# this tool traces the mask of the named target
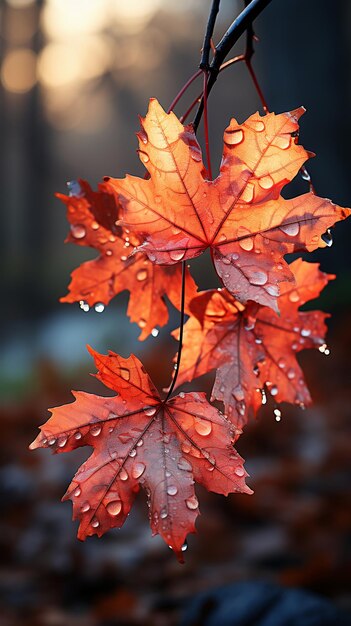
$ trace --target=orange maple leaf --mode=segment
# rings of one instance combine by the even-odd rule
[[[114,296],[126,289],[131,293],[127,313],[132,322],[136,322],[141,330],[140,340],[146,339],[156,326],[164,326],[168,320],[168,313],[165,299],[166,295],[176,308],[180,307],[182,276],[181,266],[157,266],[149,261],[146,255],[141,253],[131,255],[131,249],[140,242],[121,229],[119,218],[119,208],[114,196],[106,185],[100,184],[95,193],[86,181],[81,180],[74,185],[71,195],[56,194],[67,207],[67,218],[71,225],[71,229],[66,241],[83,246],[90,246],[100,251],[100,256],[96,259],[84,263],[73,271],[68,294],[61,298],[61,302],[81,302],[81,306],[107,305]],[[197,288],[188,270],[186,270],[186,302],[196,295]]]
[[[132,354],[127,360],[112,352],[105,356],[90,349],[98,370],[97,378],[118,394],[113,397],[103,397],[82,392],[74,392],[75,402],[51,410],[51,416],[29,448],[48,447],[57,453],[69,451],[85,445],[93,446],[93,453],[77,472],[64,497],[73,501],[73,518],[81,520],[77,536],[82,540],[93,534],[100,536],[113,527],[122,527],[141,485],[146,491],[150,508],[150,522],[153,534],[160,534],[182,561],[182,547],[188,533],[195,532],[195,521],[199,511],[194,486],[194,480],[209,490],[226,495],[231,492],[252,493],[245,483],[246,472],[243,467],[243,461],[233,447],[240,433],[219,411],[208,403],[203,393],[182,393],[166,401],[162,401],[158,392],[138,359]]]
[[[318,264],[311,264],[298,259],[290,265],[297,284],[286,283],[281,286],[281,293],[278,302],[281,313],[280,317],[269,308],[250,304],[246,307],[239,303],[226,291],[209,290],[199,294],[190,304],[192,315],[185,325],[181,365],[177,380],[178,386],[216,368],[216,376],[211,398],[224,402],[226,415],[240,428],[247,422],[250,412],[255,414],[262,404],[261,389],[266,388],[277,402],[287,402],[305,406],[311,404],[311,398],[301,369],[295,356],[298,352],[307,348],[320,348],[324,341],[326,330],[325,320],[328,314],[318,311],[300,312],[298,307],[317,297],[326,284],[335,277],[319,271]],[[177,337],[178,331],[171,333]]]
[[[315,249],[327,245],[322,238],[323,233],[337,221],[347,217],[351,212],[309,192],[287,201],[279,195],[281,190],[297,173],[310,154],[297,144],[298,120],[304,109],[276,115],[271,113],[261,117],[257,112],[240,125],[233,118],[224,133],[224,148],[220,174],[215,181],[204,180],[205,172],[200,149],[191,126],[184,127],[173,113],[166,114],[156,99],[152,99],[145,119],[141,119],[141,130],[138,134],[140,157],[150,175],[149,181],[128,175],[123,179],[106,179],[111,190],[115,192],[124,209],[124,225],[144,241],[140,247],[153,263],[171,265],[197,256],[209,247],[218,274],[226,287],[241,302],[252,300],[277,310],[280,282],[293,281],[293,275],[283,256],[288,253]]]

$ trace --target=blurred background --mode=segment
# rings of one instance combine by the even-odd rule
[[[350,611],[349,581],[351,572],[350,445],[351,254],[350,243],[351,223],[342,223],[333,230],[334,246],[309,256],[309,260],[320,261],[322,270],[339,274],[316,305],[333,313],[328,338],[331,354],[302,353],[301,358],[315,403],[307,412],[283,405],[281,423],[275,423],[271,405],[266,407],[259,422],[249,425],[237,447],[246,460],[254,495],[222,497],[199,490],[202,515],[198,523],[199,534],[190,538],[184,567],[158,538],[151,538],[144,498],[140,497],[124,529],[83,543],[77,541],[69,503],[59,503],[74,472],[88,451],[53,456],[47,451],[28,452],[28,446],[47,417],[46,408],[71,401],[70,388],[106,393],[87,373],[95,370],[84,346],[88,342],[101,353],[110,348],[126,356],[132,351],[142,358],[159,386],[168,384],[176,345],[167,335],[178,323],[177,312],[170,306],[170,326],[142,344],[136,339],[140,330],[125,317],[127,298],[120,294],[102,314],[80,310],[78,305],[59,305],[58,298],[66,293],[70,270],[96,253],[63,242],[68,229],[63,205],[53,197],[55,191],[65,192],[66,181],[80,177],[95,185],[105,175],[144,174],[136,153],[137,114],[145,114],[149,97],[155,96],[166,109],[182,85],[197,68],[210,0],[32,0],[0,0],[1,251],[0,366],[1,409],[0,520],[0,614],[3,626],[107,626],[117,624],[177,624],[194,593],[236,581],[259,580],[312,590]],[[254,24],[259,39],[253,63],[271,109],[280,112],[304,105],[308,110],[302,121],[301,142],[318,156],[308,165],[317,193],[345,206],[350,205],[351,75],[351,4],[340,0],[328,1],[274,0]],[[241,121],[259,108],[259,101],[244,67],[236,66],[223,72],[210,98],[210,122],[213,162],[219,168],[222,133],[232,115]],[[222,0],[215,36],[216,42],[243,5],[237,0]],[[192,264],[200,287],[216,286],[204,257]],[[201,87],[196,83],[175,111],[182,115]],[[197,381],[197,389],[210,390],[211,376]],[[305,192],[307,183],[297,181],[291,191]],[[244,50],[242,40],[233,53]]]

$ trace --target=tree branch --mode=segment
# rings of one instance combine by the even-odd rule
[[[222,64],[227,55],[243,33],[249,28],[253,21],[267,6],[272,0],[252,0],[237,17],[233,22],[217,45],[214,57],[209,67],[210,74],[207,86],[207,94],[209,94],[216,81]],[[196,115],[193,124],[195,130],[198,128],[203,112],[204,103],[202,98]]]
[[[209,65],[209,58],[211,47],[211,41],[217,17],[219,10],[220,0],[213,0],[209,18],[208,21],[204,40],[201,59],[199,67],[203,70],[208,71],[210,66]]]

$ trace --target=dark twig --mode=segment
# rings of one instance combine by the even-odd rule
[[[209,68],[210,73],[207,85],[208,96],[217,79],[221,66],[229,52],[241,36],[259,14],[260,14],[272,0],[252,0],[237,17],[226,32],[216,47],[216,52]],[[203,112],[204,103],[202,98],[196,115],[193,123],[195,131],[198,128]]]
[[[205,144],[206,150],[207,170],[208,178],[212,181],[212,172],[210,151],[209,134],[208,112],[207,101],[207,90],[208,72],[204,70],[204,86],[203,90],[204,108],[204,124]]]
[[[201,70],[209,71],[209,59],[211,47],[211,42],[216,20],[219,10],[220,0],[213,0],[207,26],[203,45],[201,61],[199,66]]]

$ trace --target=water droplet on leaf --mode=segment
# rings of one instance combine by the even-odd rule
[[[185,500],[186,504],[186,506],[191,510],[196,510],[198,507],[198,501],[195,495]]]
[[[103,303],[99,302],[100,303],[96,303],[94,308],[97,313],[102,313],[104,311],[105,307],[105,305]]]
[[[122,502],[118,500],[117,500],[109,502],[106,506],[106,509],[109,514],[113,516],[115,516],[119,515],[122,509]]]
[[[73,224],[70,226],[71,232],[73,237],[77,239],[82,239],[84,238],[86,234],[86,230],[84,226],[80,224]]]
[[[200,420],[196,420],[195,423],[195,428],[196,432],[202,436],[207,436],[211,433],[212,429],[212,427],[211,422],[203,420],[199,421]]]
[[[135,479],[141,477],[144,472],[146,468],[145,464],[141,462],[138,462],[134,464],[132,468],[132,477]]]

